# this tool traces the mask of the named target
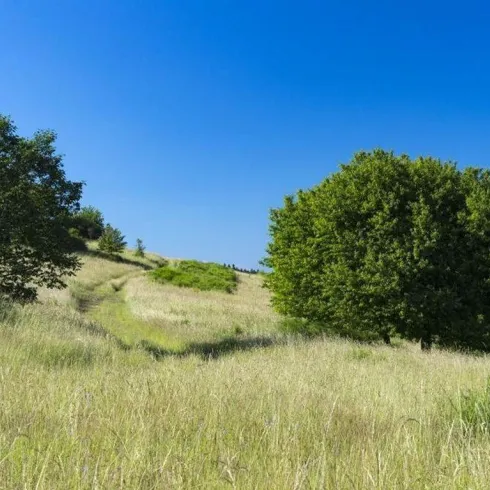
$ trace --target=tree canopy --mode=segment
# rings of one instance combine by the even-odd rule
[[[49,131],[39,131],[31,138],[20,137],[14,124],[9,118],[0,115],[0,294],[23,300],[33,300],[36,296],[36,288],[41,285],[53,288],[63,286],[63,277],[74,273],[80,264],[78,258],[71,253],[71,239],[66,226],[68,218],[78,210],[82,189],[82,183],[68,180],[63,169],[62,158],[55,150],[56,133]]]
[[[384,338],[387,342],[394,333],[409,339],[422,339],[422,348],[429,348],[434,340],[442,345],[490,350],[490,171],[472,168],[459,170],[454,163],[427,157],[412,159],[381,150],[357,153],[351,162],[313,188],[285,198],[284,207],[270,211],[271,240],[264,264],[273,270],[265,280],[273,295],[273,303],[280,313],[314,322],[320,329],[364,339]]]
[[[80,237],[90,240],[96,240],[102,235],[104,228],[104,218],[101,211],[93,206],[84,206],[70,218],[70,228],[73,228],[77,230]]]

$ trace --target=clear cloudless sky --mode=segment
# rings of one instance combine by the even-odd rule
[[[58,131],[58,144],[69,178],[86,181],[83,202],[101,208],[108,222],[122,229],[131,245],[140,236],[151,250],[171,256],[202,259],[254,267],[265,252],[269,208],[280,206],[284,195],[315,185],[359,150],[379,147],[411,155],[428,154],[467,165],[487,166],[490,162],[490,5],[485,1],[372,1],[350,0],[292,2],[275,0],[0,0],[0,112],[11,115],[23,136],[43,127]]]

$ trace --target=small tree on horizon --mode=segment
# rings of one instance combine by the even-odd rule
[[[136,244],[136,248],[134,254],[135,256],[140,257],[144,257],[146,248],[143,243],[142,239],[138,238],[137,237]]]
[[[100,250],[110,253],[110,254],[121,253],[124,249],[127,243],[124,239],[125,238],[121,231],[117,228],[112,227],[110,224],[107,224],[104,229],[103,233],[98,242],[98,246]]]

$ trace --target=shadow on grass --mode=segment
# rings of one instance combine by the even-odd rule
[[[128,258],[117,254],[112,254],[99,250],[90,250],[90,249],[79,253],[83,256],[84,255],[100,258],[110,261],[139,267],[144,270],[151,270],[155,268],[163,266],[166,263],[163,259],[161,260],[150,258],[146,259],[154,265],[146,264],[142,262],[135,259]]]
[[[167,260],[163,258],[152,258],[147,256],[146,259],[147,260],[153,264],[157,268],[162,267],[166,265],[168,265],[168,260]]]
[[[141,348],[151,355],[154,359],[159,360],[168,357],[186,357],[190,355],[199,355],[203,360],[216,359],[235,352],[241,352],[270,347],[285,342],[280,338],[262,337],[240,338],[228,337],[214,342],[190,343],[183,350],[175,351],[163,348],[151,342],[144,340],[138,343],[137,347]]]
[[[204,359],[215,359],[234,352],[241,351],[248,351],[256,349],[270,347],[279,343],[279,339],[268,337],[252,337],[246,338],[228,337],[215,342],[192,343],[187,345],[185,352],[187,355],[192,354],[198,355]]]

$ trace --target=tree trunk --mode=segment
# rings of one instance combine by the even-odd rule
[[[432,346],[432,341],[433,343],[432,337],[430,333],[427,333],[423,335],[421,339],[421,347],[422,351],[430,351]]]

